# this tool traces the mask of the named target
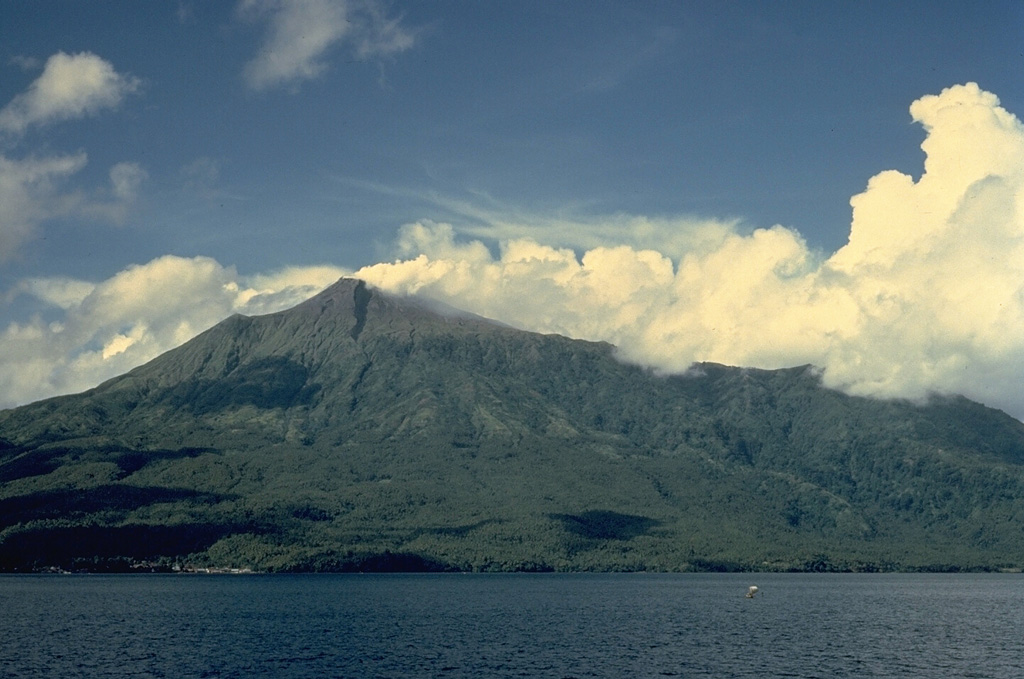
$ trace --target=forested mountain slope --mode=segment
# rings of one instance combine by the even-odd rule
[[[1024,425],[1000,412],[957,397],[923,405],[856,398],[823,388],[812,367],[765,371],[704,364],[684,376],[665,377],[618,361],[612,346],[525,332],[419,300],[386,295],[358,281],[346,279],[289,311],[258,317],[234,316],[173,351],[83,394],[55,398],[0,413],[0,569],[169,567],[178,564],[248,567],[265,570],[816,569],[1018,568],[1024,563]]]

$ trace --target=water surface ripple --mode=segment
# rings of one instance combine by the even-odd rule
[[[1020,631],[1024,618],[1019,600],[1024,575],[784,575],[780,574],[602,575],[547,575],[67,576],[1,576],[0,585],[0,676],[13,679],[43,677],[222,678],[546,677],[799,677],[947,677],[1000,679],[1024,676]],[[757,584],[762,592],[752,600],[744,597],[748,584]]]

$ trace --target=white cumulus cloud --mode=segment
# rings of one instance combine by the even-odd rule
[[[139,188],[143,181],[148,178],[148,173],[136,162],[122,162],[113,166],[109,173],[113,195],[120,201],[131,202],[135,200]]]
[[[148,173],[136,162],[122,162],[114,165],[109,171],[110,187],[105,191],[97,191],[93,197],[83,201],[79,211],[84,216],[119,224],[124,222],[137,199],[141,185],[148,177]]]
[[[966,83],[914,101],[910,117],[924,128],[925,165],[918,179],[896,171],[880,172],[854,198],[849,243],[831,255],[811,250],[797,231],[781,226],[745,232],[737,223],[618,215],[584,222],[477,213],[467,228],[427,221],[406,225],[398,235],[398,260],[367,266],[354,274],[387,291],[426,296],[525,329],[612,342],[624,359],[667,372],[685,372],[696,360],[768,368],[813,364],[820,367],[825,385],[859,395],[923,399],[931,394],[960,393],[1024,418],[1024,399],[1019,390],[1024,365],[1024,125],[978,85]],[[32,279],[17,289],[51,305],[49,318],[8,325],[0,339],[0,391],[12,404],[92,386],[170,348],[231,313],[263,313],[291,306],[346,273],[333,267],[286,269],[266,275],[242,276],[212,260],[167,257],[127,270],[99,284],[61,279]]]
[[[280,85],[291,85],[318,77],[326,68],[329,51],[348,41],[357,57],[366,58],[384,56],[409,49],[415,42],[414,33],[403,27],[399,19],[387,17],[381,4],[370,0],[243,0],[239,5],[239,14],[246,17],[267,18],[268,35],[258,54],[245,66],[245,79],[251,88],[261,90]]]
[[[770,368],[811,363],[821,367],[825,384],[863,395],[920,399],[934,393],[961,393],[1024,417],[1024,399],[1019,394],[1024,361],[1024,126],[995,97],[971,82],[913,102],[910,116],[926,129],[924,171],[918,180],[893,170],[872,177],[864,192],[852,198],[853,214],[849,243],[829,257],[811,252],[797,231],[779,226],[743,234],[734,228],[705,231],[702,239],[679,233],[685,252],[655,247],[666,239],[649,237],[650,249],[636,244],[589,247],[582,253],[538,242],[541,236],[525,228],[532,238],[505,237],[496,256],[480,241],[461,240],[451,226],[427,223],[406,226],[400,239],[403,260],[366,267],[355,274],[386,290],[425,295],[523,328],[615,343],[624,358],[670,372],[682,372],[696,360]],[[515,229],[504,223],[503,234]]]
[[[105,109],[113,109],[119,106],[125,96],[138,89],[140,81],[133,76],[117,73],[111,64],[98,56],[87,52],[71,55],[59,51],[48,59],[40,77],[32,83],[28,90],[17,96],[0,111],[0,130],[20,134],[30,126],[83,117]]]
[[[119,163],[110,169],[110,185],[108,189],[86,190],[69,186],[72,177],[81,171],[87,164],[87,153],[79,152],[74,154],[43,157],[31,156],[19,159],[0,155],[0,262],[11,259],[23,244],[34,236],[42,223],[58,217],[74,215],[116,223],[122,223],[137,198],[140,186],[149,174],[137,164],[129,162]]]
[[[29,295],[51,306],[59,320],[35,318],[0,329],[0,407],[7,407],[58,394],[81,391],[128,370],[188,340],[233,313],[255,314],[272,312],[298,304],[347,273],[334,267],[294,267],[270,274],[245,277],[207,257],[186,258],[167,256],[127,269],[100,283],[63,278],[41,278],[24,281],[13,294]]]
[[[20,247],[33,236],[41,223],[56,217],[75,214],[119,222],[123,221],[147,173],[137,163],[127,162],[117,164],[110,171],[111,189],[90,192],[68,188],[64,185],[87,164],[87,155],[83,150],[72,154],[42,156],[34,155],[18,158],[0,155],[0,262],[11,258]],[[118,108],[125,96],[139,88],[140,80],[131,76],[117,73],[110,63],[91,53],[68,54],[59,52],[48,59],[42,73],[26,90],[12,99],[0,112],[0,133],[8,133],[15,144],[24,139],[21,134],[34,125],[45,125],[94,114],[102,110]]]
[[[66,178],[76,173],[84,167],[87,159],[83,152],[70,155],[14,159],[0,155],[0,262],[10,258],[23,243],[33,235],[39,222],[69,212],[79,200],[62,190],[61,185]]]

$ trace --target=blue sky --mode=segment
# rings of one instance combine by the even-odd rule
[[[474,298],[447,278],[396,279],[379,267],[400,260],[453,261],[501,264],[521,241],[550,249],[529,261],[553,261],[569,252],[582,271],[615,246],[661,253],[677,286],[689,252],[703,273],[732,236],[742,244],[764,243],[783,233],[800,252],[785,276],[827,278],[820,267],[851,238],[851,198],[865,192],[872,177],[891,169],[921,180],[928,125],[907,112],[914,101],[974,82],[980,107],[1024,114],[1024,2],[714,2],[263,0],[192,2],[0,2],[0,327],[13,357],[0,367],[1,407],[88,386],[167,349],[230,313],[267,311],[298,300],[338,275],[370,268],[377,284],[430,294],[530,328],[628,344],[638,340],[623,328],[640,323],[663,347],[625,350],[627,358],[672,369],[692,359],[778,366],[807,358],[852,392],[916,397],[931,391],[961,391],[1014,411],[1008,395],[969,388],[968,378],[928,378],[962,358],[984,374],[997,374],[1019,358],[984,350],[930,356],[912,371],[906,366],[934,337],[885,357],[889,363],[865,378],[850,372],[885,336],[875,333],[852,355],[848,344],[822,349],[780,336],[779,349],[735,350],[723,343],[684,347],[671,366],[659,361],[683,330],[652,329],[650,309],[623,316],[635,296],[663,294],[622,278],[629,291],[572,322],[518,309],[512,300]],[[746,305],[733,310],[746,318],[771,317]],[[835,338],[839,329],[800,331]],[[592,320],[615,314],[618,325]],[[190,294],[211,302],[183,303]]]

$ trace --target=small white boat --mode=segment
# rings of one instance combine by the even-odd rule
[[[755,594],[760,590],[757,586],[751,585],[746,594],[746,598],[754,598]]]

